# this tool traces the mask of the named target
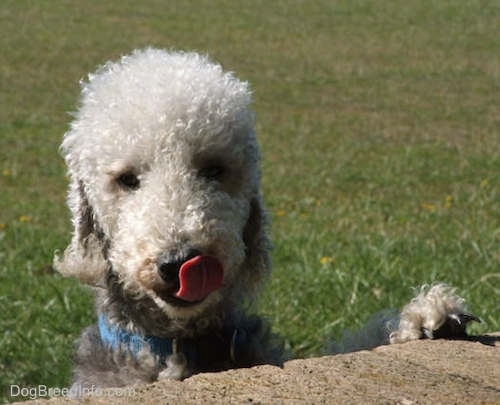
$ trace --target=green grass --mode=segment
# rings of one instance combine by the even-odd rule
[[[0,10],[0,215],[0,401],[7,401],[9,385],[63,387],[69,380],[73,343],[82,328],[93,320],[91,294],[76,283],[54,274],[50,266],[54,250],[63,250],[72,231],[65,203],[66,173],[57,149],[78,100],[78,81],[102,62],[146,45],[204,51],[253,85],[259,137],[263,153],[263,192],[273,220],[274,272],[258,306],[261,313],[272,318],[275,328],[300,357],[318,354],[325,339],[340,337],[343,330],[360,327],[369,315],[383,308],[400,307],[411,296],[413,286],[443,280],[456,286],[483,323],[472,328],[475,334],[499,329],[500,257],[500,100],[498,27],[500,8],[497,1],[365,1],[229,1],[125,1],[3,0]]]

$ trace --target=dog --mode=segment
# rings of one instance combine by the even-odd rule
[[[261,195],[260,153],[255,134],[249,85],[204,56],[190,52],[178,52],[147,48],[103,65],[83,83],[81,103],[62,142],[61,151],[67,165],[70,181],[68,199],[74,230],[70,244],[62,256],[56,255],[53,266],[63,275],[73,276],[96,289],[97,324],[87,328],[78,340],[72,392],[77,392],[86,387],[117,387],[138,383],[149,383],[161,378],[183,379],[195,373],[266,364],[281,365],[288,357],[280,338],[274,335],[265,321],[250,313],[251,304],[270,271],[269,223]],[[476,317],[467,312],[462,299],[446,286],[439,284],[421,292],[403,311],[376,326],[383,334],[369,333],[369,342],[355,345],[356,337],[351,335],[351,349],[410,340],[451,328],[445,335],[465,333],[465,324]]]

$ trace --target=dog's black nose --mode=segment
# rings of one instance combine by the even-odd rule
[[[161,255],[157,260],[157,269],[160,276],[166,283],[178,283],[179,271],[183,263],[197,256],[201,255],[201,252],[195,249],[190,249],[185,252],[174,251]]]

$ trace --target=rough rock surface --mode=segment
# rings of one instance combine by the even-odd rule
[[[82,402],[86,404],[184,404],[197,403],[210,404],[214,403],[245,404],[300,404],[304,403],[329,404],[500,404],[500,332],[463,340],[447,341],[443,340],[410,342],[405,344],[379,347],[371,351],[362,351],[348,354],[290,361],[286,363],[283,369],[267,366],[196,375],[182,382],[170,381],[161,381],[151,385],[134,387],[118,392],[100,392],[95,396],[85,398]],[[30,403],[52,405],[74,403],[68,399],[62,397],[49,400],[37,400]]]

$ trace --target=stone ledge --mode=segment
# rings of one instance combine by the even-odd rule
[[[123,396],[104,396],[86,397],[81,403],[96,405],[107,404],[184,404],[199,403],[208,404],[217,403],[242,404],[246,403],[271,404],[301,404],[305,403],[366,404],[500,404],[500,332],[462,340],[449,341],[441,340],[422,340],[399,345],[383,346],[370,351],[363,351],[340,355],[288,361],[282,369],[271,366],[261,366],[218,373],[209,373],[196,375],[182,382],[165,380],[149,385],[133,387],[133,395]],[[48,400],[37,400],[23,403],[53,405],[76,403],[66,398],[55,398]]]

